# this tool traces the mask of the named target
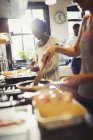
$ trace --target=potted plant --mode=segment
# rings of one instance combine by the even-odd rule
[[[26,61],[28,58],[27,53],[23,51],[21,51],[20,50],[19,55],[21,59]]]

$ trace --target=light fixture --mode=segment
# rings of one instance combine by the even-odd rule
[[[51,5],[56,4],[57,0],[45,0],[45,4],[47,5]]]

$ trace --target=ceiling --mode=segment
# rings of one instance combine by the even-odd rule
[[[10,18],[13,18],[22,16],[27,8],[28,0],[0,0],[0,18],[8,18],[6,17]]]
[[[45,0],[0,0],[0,18],[16,18],[22,16],[25,12],[25,11],[27,8],[28,2],[45,2]]]

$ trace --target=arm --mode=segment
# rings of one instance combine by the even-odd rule
[[[65,47],[60,46],[56,46],[54,47],[54,51],[59,52],[57,53],[61,53],[68,56],[75,57],[79,56],[80,54],[80,43],[82,35],[82,30],[84,27],[86,23],[86,21],[89,17],[90,19],[90,15],[88,15],[84,17],[82,21],[82,22],[79,33],[78,38],[74,46],[73,47],[71,46],[70,45],[65,48]]]
[[[82,29],[82,24],[81,26],[78,38],[74,46],[72,46],[72,45],[68,43],[66,47],[59,46],[55,46],[55,51],[59,53],[61,53],[68,56],[72,57],[76,57],[80,55],[80,43],[82,32],[81,27]],[[83,25],[83,22],[82,23]]]
[[[62,83],[62,85],[70,87],[77,87],[78,85],[90,82],[93,82],[93,73],[88,73],[90,74],[84,74],[74,75],[64,78],[61,79]]]
[[[51,59],[55,53],[56,52],[61,53],[68,56],[72,57],[76,57],[80,55],[80,43],[82,32],[82,27],[85,21],[85,17],[82,21],[82,22],[79,34],[77,41],[74,47],[70,47],[70,46],[66,48],[67,47],[58,46],[60,45],[55,45],[50,48],[45,52],[44,52],[42,60],[44,64],[45,62],[47,64]]]
[[[82,79],[81,83],[93,82],[93,73],[88,73],[90,74],[84,74],[82,75]]]
[[[55,53],[55,52],[64,54],[65,55],[72,57],[75,57],[80,55],[80,48],[79,50],[80,44],[79,46],[82,32],[80,30],[80,33],[77,41],[74,47],[69,46],[68,48],[58,45],[51,46],[50,48],[45,51],[47,52],[44,52],[43,57],[42,59],[43,63],[48,63],[51,59]]]

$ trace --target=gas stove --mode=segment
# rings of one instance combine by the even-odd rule
[[[9,95],[22,94],[22,91],[19,91],[21,90],[17,88],[16,85],[17,84],[11,84],[3,83],[0,87],[0,93],[3,93]]]
[[[15,95],[19,94],[22,94],[22,90],[21,92],[20,89],[17,89],[16,84],[5,84],[1,86],[0,89],[0,94],[14,95],[17,94]]]
[[[15,86],[17,85],[15,84],[10,84],[2,83],[0,86],[0,108],[5,108],[9,107],[18,106],[24,105],[31,104],[31,100],[29,99],[25,99],[23,96],[24,92],[23,92]]]

